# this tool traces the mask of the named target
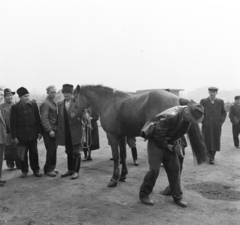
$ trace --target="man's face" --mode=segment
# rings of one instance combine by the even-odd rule
[[[7,96],[6,94],[4,98],[6,103],[12,103],[13,101],[13,97],[12,93],[8,93]]]
[[[21,97],[20,98],[23,102],[27,103],[29,100],[29,94],[26,94]]]
[[[55,88],[51,88],[48,92],[48,94],[49,98],[54,99],[56,95],[56,89]]]
[[[216,91],[209,91],[209,95],[211,99],[215,99],[218,92]]]
[[[1,89],[0,91],[0,102],[2,102],[4,97],[4,93]]]
[[[63,92],[64,98],[66,100],[70,100],[72,97],[72,93],[67,92]]]
[[[235,100],[235,104],[240,105],[240,99],[236,99],[238,100]]]

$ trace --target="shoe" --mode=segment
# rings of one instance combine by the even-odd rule
[[[148,196],[143,196],[145,197],[140,197],[141,202],[144,204],[153,206],[154,204],[153,200],[149,198],[151,197]]]
[[[23,172],[21,176],[21,178],[27,178],[27,173],[25,173]]]
[[[174,201],[178,206],[183,207],[187,207],[187,203],[181,200],[176,200]]]
[[[67,171],[67,172],[61,175],[61,177],[65,177],[73,175],[73,171]]]
[[[209,164],[212,165],[214,165],[214,160],[209,160]]]
[[[171,194],[171,190],[169,186],[167,186],[164,190],[160,191],[160,194],[167,196],[170,196]]]
[[[6,182],[6,180],[0,180],[0,184],[1,183],[5,184]]]
[[[134,166],[139,166],[138,160],[134,160]]]
[[[235,148],[240,148],[240,146],[235,146]]]
[[[79,177],[79,173],[75,172],[74,172],[71,178],[72,179],[77,179]]]
[[[34,176],[38,177],[42,177],[42,174],[40,172],[36,172],[35,171]]]
[[[45,174],[50,177],[56,177],[58,175],[53,171],[49,171],[51,172],[46,172]]]
[[[85,157],[85,158],[81,160],[85,161],[92,161],[92,158],[90,157]]]
[[[113,158],[110,158],[110,160],[113,160]]]

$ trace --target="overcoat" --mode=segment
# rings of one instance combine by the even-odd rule
[[[234,104],[230,106],[229,116],[230,120],[234,127],[235,126],[240,127],[240,106],[236,104]]]
[[[42,129],[40,116],[39,111],[37,104],[34,100],[29,102],[25,104],[20,100],[19,102],[15,104],[11,107],[10,118],[10,123],[11,135],[13,139],[17,137],[19,142],[27,142],[36,141],[38,138],[38,134],[42,134]]]
[[[200,103],[204,108],[204,118],[202,122],[202,132],[204,136],[206,146],[208,151],[220,151],[220,147],[221,129],[223,123],[224,123],[227,114],[225,109],[223,100],[219,99],[215,99],[214,105],[213,103],[212,105],[210,98],[206,98],[201,100]]]
[[[61,100],[63,101],[58,102],[58,117],[57,122],[58,120],[57,127],[57,134],[56,141],[57,145],[65,146],[65,127],[64,116],[65,100]],[[73,145],[80,144],[81,144],[82,132],[82,127],[80,115],[73,118],[72,119],[68,113],[69,126],[71,134],[72,142]],[[71,105],[70,106],[71,108]]]
[[[0,108],[0,145],[5,144],[6,144],[7,138],[7,128],[4,117],[3,116],[2,110]]]
[[[7,103],[2,103],[0,106],[1,111],[2,109],[3,116],[5,120],[7,128],[8,133],[6,145],[11,145],[12,143],[11,135],[10,130],[10,114],[11,108],[14,103],[12,103],[9,105],[5,104]]]
[[[99,119],[99,115],[94,112],[92,112],[92,117],[91,124],[92,128],[91,133],[91,143],[90,150],[96,150],[100,148],[99,143],[99,133],[97,120]]]

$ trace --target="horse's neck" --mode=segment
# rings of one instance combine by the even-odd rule
[[[94,111],[96,111],[101,117],[106,111],[106,109],[109,109],[114,103],[114,98],[113,94],[112,96],[103,92],[93,91],[90,90],[85,93],[86,100],[87,99],[89,103],[89,104]]]

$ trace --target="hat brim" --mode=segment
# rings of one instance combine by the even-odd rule
[[[15,92],[9,92],[3,95],[5,96],[10,93],[13,95],[15,95]]]
[[[191,119],[194,123],[201,123],[203,121],[204,115],[203,115],[198,119],[194,118],[192,114],[190,109],[193,104],[195,104],[197,103],[191,100],[188,104],[187,106],[188,108],[188,112]]]

